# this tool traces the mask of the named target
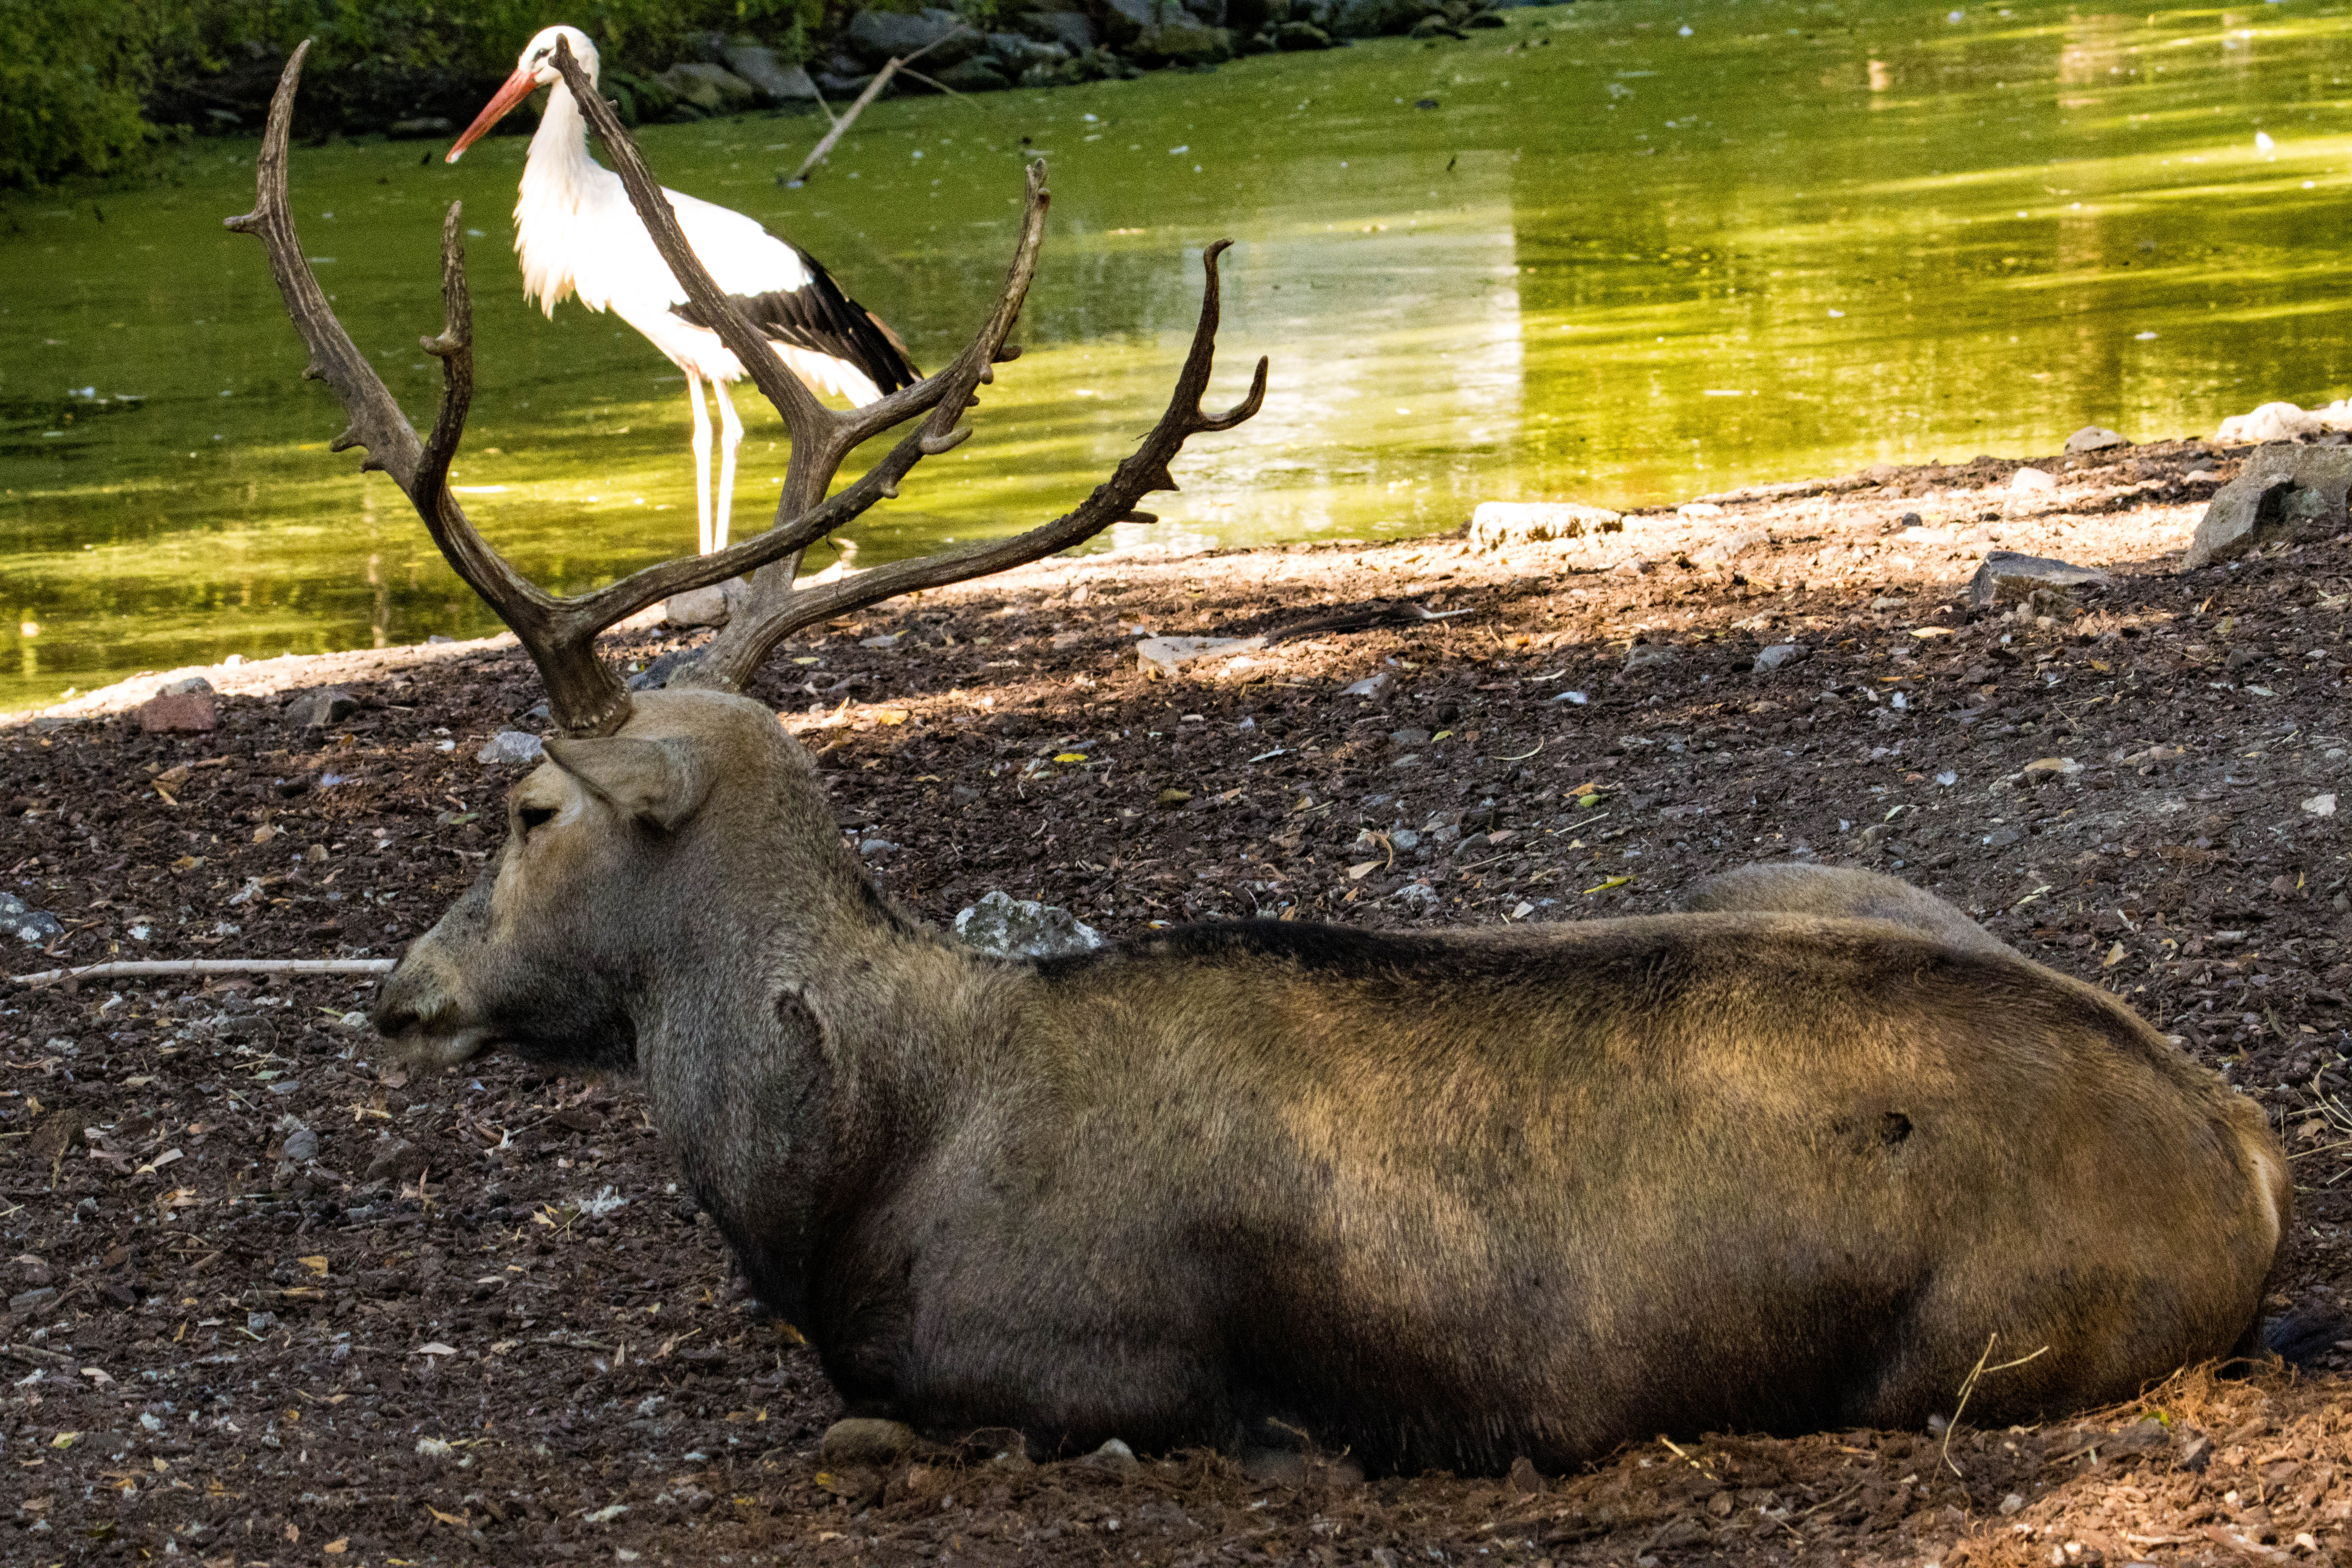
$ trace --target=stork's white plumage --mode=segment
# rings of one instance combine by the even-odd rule
[[[521,52],[516,70],[446,154],[452,163],[496,122],[541,86],[551,87],[545,113],[530,143],[515,210],[516,243],[527,295],[549,315],[569,295],[594,311],[610,310],[634,327],[686,374],[693,412],[701,551],[726,547],[741,424],[726,387],[745,374],[741,363],[696,314],[633,208],[619,177],[589,157],[585,117],[550,60],[558,39],[564,40],[592,82],[599,74],[594,45],[577,28],[558,25],[541,31]],[[715,281],[769,338],[779,357],[809,385],[864,405],[919,378],[896,334],[850,298],[814,259],[746,216],[681,193],[666,190],[682,232]],[[719,405],[722,455],[714,506],[710,473],[710,426],[701,394],[707,378]]]

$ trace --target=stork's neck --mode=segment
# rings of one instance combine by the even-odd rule
[[[586,121],[568,86],[560,80],[551,87],[544,113],[531,142],[522,184],[527,194],[534,184],[577,196],[599,174],[605,173],[588,154]]]
[[[570,248],[576,218],[607,194],[603,187],[618,181],[589,156],[584,117],[568,86],[560,80],[551,87],[543,116],[531,141],[515,208],[516,243],[528,296],[551,314],[554,305],[572,290]]]

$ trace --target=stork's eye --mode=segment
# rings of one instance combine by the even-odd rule
[[[527,837],[530,832],[551,821],[557,814],[555,808],[541,806],[523,806],[518,813],[519,824],[523,834]]]

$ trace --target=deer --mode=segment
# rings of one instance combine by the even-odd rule
[[[351,343],[306,266],[287,205],[287,133],[302,51],[287,63],[257,163],[256,210],[230,223],[262,238],[297,331],[352,422],[338,440],[399,482],[451,567],[499,613],[542,676],[557,735],[509,797],[503,846],[381,985],[371,1020],[389,1049],[443,1070],[499,1050],[554,1071],[628,1078],[757,1296],[811,1342],[847,1412],[824,1443],[835,1460],[987,1438],[1035,1458],[1208,1447],[1279,1472],[1314,1455],[1357,1473],[1562,1471],[1654,1435],[1918,1426],[1938,1414],[2002,1425],[2127,1398],[2179,1368],[2252,1345],[2292,1199],[2284,1159],[2261,1112],[2108,992],[2026,960],[1933,895],[1864,873],[1766,868],[1700,886],[1678,912],[1489,928],[1382,931],[1276,919],[1145,931],[1080,955],[1007,960],[966,948],[886,897],[845,843],[809,752],[742,686],[783,632],[919,586],[966,579],[1079,542],[1174,481],[1168,465],[1190,436],[1239,426],[1262,404],[1266,362],[1229,413],[1203,412],[1219,322],[1218,245],[1207,247],[1200,318],[1166,413],[1079,507],[1025,533],[823,583],[796,581],[801,551],[888,496],[917,462],[964,440],[1036,267],[1049,192],[1032,164],[1021,235],[996,304],[951,363],[866,407],[834,413],[785,373],[693,257],[628,134],[564,49],[553,55],[679,282],[787,421],[792,461],[772,526],[713,554],[663,563],[568,600],[531,585],[479,536],[446,483],[472,389],[471,332],[457,207],[443,227],[440,405],[420,437]],[[737,616],[663,687],[629,689],[595,649],[596,634],[657,598],[751,572]],[[860,441],[914,421],[873,468],[835,489],[838,466]]]

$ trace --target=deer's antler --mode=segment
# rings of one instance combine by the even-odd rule
[[[1070,547],[1131,513],[1132,503],[1148,490],[1176,488],[1167,465],[1191,433],[1230,428],[1258,410],[1267,367],[1261,358],[1249,396],[1223,416],[1208,416],[1198,405],[1213,364],[1218,310],[1216,260],[1228,241],[1211,246],[1201,319],[1171,407],[1137,451],[1076,510],[1011,540],[908,561],[818,590],[794,590],[793,581],[804,548],[891,496],[920,458],[953,448],[971,433],[958,422],[996,365],[1018,355],[1005,344],[1034,274],[1049,199],[1041,162],[1029,168],[1023,232],[996,304],[961,353],[937,374],[863,408],[837,414],[818,402],[723,294],[684,239],[668,204],[630,137],[561,42],[552,59],[603,140],[639,215],[684,290],[784,418],[793,447],[775,523],[766,531],[712,554],[665,561],[587,595],[558,598],[528,581],[479,536],[449,490],[446,479],[461,438],[473,389],[470,303],[463,268],[461,208],[453,203],[444,223],[442,265],[446,326],[423,346],[443,363],[444,382],[432,431],[421,439],[333,313],[300,248],[288,204],[288,146],[293,100],[309,42],[289,57],[275,95],[257,168],[257,207],[226,226],[262,238],[290,317],[311,355],[304,374],[329,383],[351,420],[331,448],[365,447],[364,467],[384,470],[410,499],[449,564],[511,627],[546,681],[554,722],[572,734],[609,734],[628,718],[629,694],[593,647],[595,636],[638,610],[677,594],[752,572],[751,594],[692,674],[697,684],[739,689],[777,642],[796,628],[911,589],[966,580]],[[838,467],[861,442],[919,415],[926,417],[862,476],[828,498]]]

